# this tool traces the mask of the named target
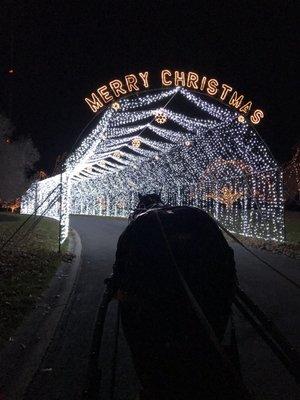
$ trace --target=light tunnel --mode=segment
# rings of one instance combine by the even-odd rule
[[[253,126],[244,115],[203,94],[180,87],[135,93],[112,104],[94,118],[85,132],[82,142],[66,161],[64,174],[33,183],[22,199],[21,212],[52,216],[61,221],[61,240],[68,236],[69,214],[127,217],[136,205],[138,193],[160,192],[164,202],[173,205],[191,205],[205,210],[229,230],[243,235],[279,241],[284,240],[283,196],[281,171],[269,150]]]

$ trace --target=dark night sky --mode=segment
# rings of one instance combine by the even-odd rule
[[[77,136],[93,115],[82,99],[89,93],[108,81],[124,74],[146,70],[156,74],[163,68],[192,70],[230,84],[265,111],[266,117],[258,129],[278,160],[283,161],[290,157],[293,145],[299,140],[297,128],[298,118],[296,61],[299,48],[297,37],[297,18],[296,1],[276,0],[262,1],[190,1],[144,0],[78,1],[11,1],[1,1],[0,20],[0,108],[9,114],[9,90],[13,92],[13,104],[12,119],[18,134],[30,135],[41,154],[41,167],[51,170],[57,155],[70,150]],[[11,77],[7,72],[10,67],[10,24],[14,35],[14,60],[15,76]]]

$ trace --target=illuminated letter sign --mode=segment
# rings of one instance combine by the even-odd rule
[[[199,91],[224,103],[240,113],[248,116],[250,120],[253,124],[259,124],[264,117],[264,112],[259,109],[252,110],[252,101],[245,99],[245,95],[238,92],[231,86],[225,83],[220,83],[216,78],[208,78],[195,72],[189,71],[188,72],[176,70],[163,69],[160,73],[159,78],[159,85],[166,88],[177,86],[185,87],[194,91]],[[102,109],[109,103],[115,103],[120,96],[128,95],[132,93],[141,91],[150,87],[150,82],[149,71],[126,75],[121,79],[115,79],[100,87],[85,98],[85,101],[93,112],[95,113]]]

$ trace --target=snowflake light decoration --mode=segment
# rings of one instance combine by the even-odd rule
[[[117,158],[121,158],[122,156],[122,152],[119,150],[117,150],[113,152],[113,156]]]
[[[131,143],[134,148],[139,148],[141,145],[141,140],[138,138],[134,138]]]
[[[165,115],[162,111],[160,111],[156,113],[155,117],[155,121],[160,124],[162,124],[166,123],[167,119],[166,113]]]
[[[118,111],[120,108],[120,104],[118,102],[114,102],[113,104],[112,102],[112,108],[116,111]]]

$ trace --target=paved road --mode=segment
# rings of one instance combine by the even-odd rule
[[[33,382],[28,389],[26,400],[46,400],[79,399],[84,383],[90,343],[97,309],[104,289],[103,280],[111,271],[118,237],[126,225],[126,221],[112,218],[102,218],[90,216],[77,216],[71,218],[71,224],[81,236],[83,248],[83,260],[76,287],[71,301],[58,328],[54,339]],[[298,290],[272,272],[237,245],[233,245],[241,285],[245,290],[277,324],[292,343],[300,349],[300,343],[296,333],[300,331],[300,300]],[[249,325],[236,313],[235,317],[243,372],[246,383],[259,394],[259,399],[293,400],[300,399],[300,393],[297,389],[293,380]],[[130,354],[122,334],[120,340],[115,400],[134,400],[138,385],[131,362]],[[108,367],[111,361],[114,336],[113,335],[116,316],[116,304],[111,304],[109,308],[104,333],[100,362],[102,373],[101,399],[108,399],[108,391],[110,379],[110,371]],[[260,251],[255,251],[293,279],[299,279],[299,264],[297,270],[297,262],[282,256],[273,255]]]
[[[117,240],[126,223],[122,220],[102,219],[89,216],[80,216],[71,218],[71,224],[80,235],[82,243],[82,264],[77,283],[71,302],[68,306],[56,333],[54,340],[48,351],[37,375],[27,391],[26,400],[57,400],[80,399],[82,388],[85,382],[85,372],[88,360],[89,346],[91,341],[96,314],[101,300],[104,288],[103,281],[111,272]]]

